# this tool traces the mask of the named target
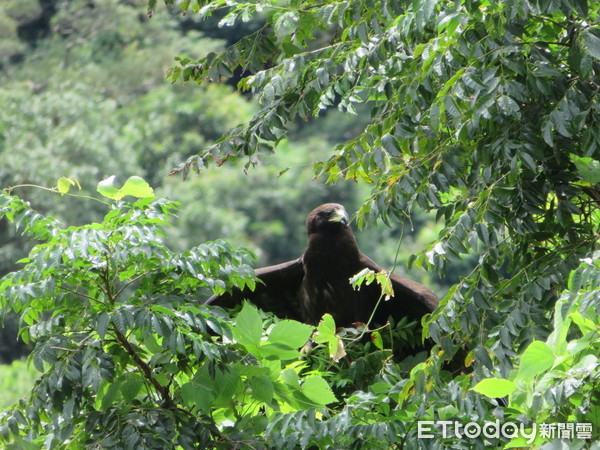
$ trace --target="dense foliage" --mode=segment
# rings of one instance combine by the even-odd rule
[[[1,115],[3,151],[2,184],[50,184],[26,152],[59,151],[65,174],[84,176],[84,194],[94,191],[93,181],[116,172],[122,180],[135,172],[160,185],[155,168],[195,153],[175,169],[187,176],[194,169],[210,176],[192,181],[201,195],[218,185],[215,173],[242,169],[226,164],[240,161],[250,170],[283,149],[282,167],[264,172],[267,178],[310,164],[317,178],[341,185],[346,180],[367,184],[371,192],[356,216],[360,226],[382,221],[398,231],[424,210],[435,215],[440,230],[423,251],[415,251],[411,265],[444,276],[474,257],[475,264],[443,296],[440,308],[425,322],[425,331],[436,344],[430,355],[397,362],[392,349],[415,337],[410,323],[380,329],[371,342],[357,339],[357,330],[336,331],[330,317],[324,317],[314,337],[320,344],[310,356],[300,357],[298,349],[314,330],[306,325],[265,315],[248,304],[233,314],[200,305],[209,293],[252,282],[248,255],[218,240],[188,247],[195,211],[155,196],[147,184],[135,176],[117,190],[111,177],[97,187],[104,201],[55,195],[65,223],[37,213],[23,200],[3,192],[0,213],[38,243],[19,269],[0,280],[0,306],[19,317],[22,337],[35,346],[30,360],[42,374],[31,395],[0,415],[0,439],[18,448],[68,448],[273,447],[480,448],[540,445],[582,448],[598,437],[600,423],[599,374],[600,234],[600,112],[598,106],[600,55],[599,4],[583,0],[529,1],[343,1],[316,3],[302,0],[243,2],[178,1],[170,16],[158,8],[149,23],[156,39],[146,38],[128,3],[61,2],[52,18],[52,52],[31,50],[34,57],[60,60],[71,72],[79,71],[83,61],[93,60],[67,95],[57,95],[65,85],[58,68],[41,87],[36,73],[15,71],[31,81],[29,94],[8,88],[0,92],[16,106]],[[193,86],[137,92],[128,72],[152,73],[153,66],[128,57],[135,47],[156,58],[170,49],[161,46],[160,30],[174,31],[178,10],[194,18],[181,29],[217,17],[221,28],[253,24],[227,47],[194,45],[196,35],[181,36],[179,65],[169,70],[170,81],[223,82],[239,78],[239,88],[257,97],[260,107],[255,109],[226,87],[196,87],[208,96],[231,95],[209,122],[197,118],[214,110],[188,95]],[[247,230],[224,219],[232,210],[243,222],[268,215],[255,205],[276,201],[296,227],[303,197],[317,199],[336,190],[305,190],[284,175],[277,201],[270,192],[241,208],[214,194],[201,196],[200,212],[216,230],[230,230],[248,243]],[[444,435],[439,420],[461,425],[511,421],[531,430],[539,423],[591,423],[591,438],[579,439],[539,434],[532,444],[521,437]],[[320,142],[295,156],[284,139],[311,131],[319,120],[331,125],[331,108],[359,116],[359,133],[338,133],[334,153]],[[101,79],[115,90],[87,92],[116,48],[126,50],[112,62],[123,70]],[[107,20],[72,21],[82,3],[94,4]],[[180,207],[186,226],[168,235],[164,226]],[[418,440],[419,421],[436,421],[433,440]],[[459,352],[464,373],[448,373],[443,364]],[[223,190],[243,197],[244,181],[226,182]],[[26,51],[15,45],[0,56],[4,64]],[[54,191],[67,195],[75,182],[63,177]],[[8,31],[16,33],[19,15],[11,8]],[[179,241],[180,254],[165,245],[165,234]],[[84,209],[95,212],[97,219],[68,216]],[[42,206],[49,196],[22,191]],[[285,225],[271,228],[286,241]],[[68,112],[86,102],[99,107]],[[334,194],[356,201],[346,188]],[[185,203],[199,206],[191,191]],[[120,23],[106,31],[97,23]],[[232,124],[226,117],[243,109]],[[164,191],[177,192],[171,181]]]
[[[239,69],[247,75],[238,86],[257,94],[262,108],[248,123],[230,130],[220,140],[178,167],[185,174],[192,169],[199,170],[212,161],[245,160],[249,167],[277,146],[295,120],[317,116],[331,107],[353,114],[361,104],[371,111],[371,119],[360,135],[339,145],[327,160],[315,164],[316,171],[332,182],[341,179],[364,180],[373,185],[371,198],[363,204],[358,217],[359,224],[379,219],[387,223],[402,220],[418,207],[434,211],[445,226],[438,238],[410,262],[442,273],[466,255],[478,250],[478,265],[450,289],[427,329],[445,355],[453,355],[459,346],[467,347],[477,377],[510,375],[516,358],[533,340],[546,340],[551,332],[550,315],[571,271],[597,247],[600,228],[600,162],[600,113],[598,106],[600,51],[599,6],[585,1],[450,2],[444,1],[398,2],[368,1],[319,3],[294,1],[283,6],[278,2],[180,2],[180,8],[207,17],[225,7],[224,27],[259,13],[267,18],[264,28],[224,50],[196,60],[184,59],[169,72],[172,80],[220,81]]]
[[[184,36],[177,28],[178,21],[169,17],[140,20],[140,7],[116,1],[90,2],[85,1],[55,2],[42,8],[36,0],[3,2],[7,21],[14,17],[16,31],[10,39],[25,49],[13,56],[14,62],[1,67],[0,101],[4,106],[0,112],[0,185],[4,187],[27,183],[46,186],[54,183],[58,174],[78,178],[84,192],[93,193],[98,180],[114,174],[125,177],[135,174],[143,176],[156,187],[160,186],[174,161],[187,156],[237,123],[250,117],[253,106],[226,87],[213,86],[191,93],[184,87],[171,88],[164,83],[164,69],[172,61],[173,55],[193,49],[198,52],[219,48],[219,43],[208,38],[198,39],[198,34],[191,31]],[[50,212],[73,224],[99,219],[104,213],[95,205],[84,202],[68,205],[33,190],[21,193],[42,212]],[[0,230],[1,253],[0,274],[12,269],[13,261],[26,255],[24,242],[3,226]],[[33,36],[18,31],[40,21],[45,21],[47,28]]]
[[[222,309],[200,305],[207,293],[253,283],[248,255],[220,241],[206,243],[178,254],[164,246],[164,228],[179,205],[153,197],[153,190],[139,177],[131,177],[119,190],[111,177],[98,184],[98,191],[109,199],[109,211],[102,222],[64,228],[54,219],[38,214],[17,197],[1,194],[0,213],[40,242],[22,262],[23,268],[4,277],[0,284],[1,308],[19,314],[23,339],[36,345],[29,360],[42,375],[29,395],[0,415],[0,438],[15,448],[147,448],[266,447],[287,448],[316,446],[401,446],[419,448],[417,420],[452,419],[466,425],[477,415],[479,421],[516,420],[530,428],[537,420],[593,423],[598,415],[598,314],[600,251],[584,261],[571,276],[567,288],[556,305],[553,331],[545,342],[535,341],[526,348],[510,381],[491,376],[475,384],[471,375],[453,377],[442,369],[440,357],[394,360],[393,349],[414,338],[413,324],[403,323],[374,332],[372,342],[361,341],[358,329],[337,330],[332,318],[326,315],[318,327],[272,317],[246,303],[232,320]],[[451,436],[437,441],[439,445],[469,448],[501,444],[501,439],[462,440]],[[298,350],[311,335],[318,346],[308,357]],[[66,194],[76,183],[63,177],[54,190]],[[496,399],[510,394],[508,408],[499,407]],[[141,197],[133,203],[122,200],[128,196]],[[516,437],[514,445],[524,444]]]
[[[149,22],[138,5],[131,2],[105,1],[85,1],[59,2],[51,0],[7,0],[0,5],[0,104],[0,186],[5,187],[27,183],[48,186],[55,182],[57,174],[78,178],[84,192],[93,193],[98,180],[113,174],[124,177],[135,174],[143,176],[157,188],[161,185],[172,163],[190,154],[240,121],[249,118],[254,106],[227,87],[213,86],[194,91],[196,96],[183,86],[172,87],[164,84],[164,70],[171,62],[174,54],[183,54],[191,48],[195,53],[219,48],[219,42],[191,30],[184,34],[179,28],[180,22],[176,17],[163,16]],[[75,201],[68,204],[33,189],[19,191],[41,213],[49,213],[71,224],[81,224],[100,219],[105,213],[95,202]],[[15,269],[15,262],[27,255],[31,245],[3,221],[0,225],[0,275]],[[11,316],[0,324],[0,362],[8,362],[23,355],[26,348],[15,343],[17,320]]]
[[[58,175],[78,178],[84,193],[93,194],[97,180],[114,174],[123,179],[134,174],[144,177],[161,195],[181,202],[177,226],[169,230],[168,245],[181,251],[205,241],[226,237],[233,245],[246,247],[257,253],[261,264],[274,263],[297,256],[305,244],[304,212],[325,201],[342,201],[350,211],[358,208],[366,191],[352,183],[332,187],[313,180],[312,162],[315,157],[325,158],[331,145],[326,140],[337,141],[349,121],[337,116],[335,133],[317,124],[304,136],[296,136],[304,142],[284,143],[281,152],[252,173],[245,175],[233,165],[206,172],[204,177],[189,180],[183,187],[178,178],[166,176],[174,165],[220,137],[227,129],[251,118],[257,108],[254,101],[228,86],[171,84],[164,81],[164,74],[176,55],[200,55],[217,50],[256,28],[261,20],[226,29],[218,28],[218,16],[203,22],[192,15],[160,14],[148,20],[141,1],[81,0],[66,2],[50,0],[7,0],[0,3],[0,131],[0,187],[26,184],[50,186]],[[100,220],[105,213],[100,204],[75,198],[68,203],[35,189],[20,189],[19,194],[41,213],[49,214],[73,226]],[[32,245],[4,221],[0,221],[0,276],[16,268],[15,262],[26,256]],[[6,363],[25,354],[28,348],[14,343],[19,319],[10,315],[0,326],[0,362]],[[390,265],[395,255],[386,243],[396,231],[390,230],[380,236],[371,233],[362,240],[365,252]]]
[[[50,448],[82,448],[96,445],[106,448],[169,448],[175,443],[185,448],[200,448],[219,443],[227,446],[265,442],[265,434],[281,442],[290,442],[286,428],[280,429],[286,414],[331,415],[336,409],[326,410],[326,405],[339,402],[325,378],[334,375],[328,370],[341,359],[345,350],[331,317],[325,317],[314,338],[324,349],[302,362],[300,350],[316,329],[306,324],[261,315],[256,308],[246,303],[232,323],[221,309],[200,305],[208,292],[220,293],[234,285],[253,285],[248,254],[232,248],[223,241],[208,242],[179,254],[171,252],[164,244],[164,228],[169,217],[179,208],[175,203],[153,198],[153,191],[140,177],[132,177],[119,189],[114,186],[114,176],[98,184],[98,191],[113,201],[103,222],[64,229],[56,220],[37,213],[18,197],[1,194],[0,213],[41,243],[35,246],[21,269],[6,276],[0,285],[1,309],[19,314],[22,324],[22,338],[36,344],[30,360],[43,375],[27,398],[0,417],[0,432],[3,440],[27,447],[27,441]],[[340,371],[333,382],[341,396],[348,392],[347,384],[366,387],[391,354],[383,349],[383,336],[369,360],[357,352],[357,363]],[[62,177],[55,190],[65,195],[77,183]],[[134,203],[120,200],[126,196],[142,197]],[[309,443],[315,439],[308,434],[300,439]],[[333,363],[326,357],[331,347]]]

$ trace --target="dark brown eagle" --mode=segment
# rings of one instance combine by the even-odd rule
[[[325,313],[331,314],[337,325],[347,327],[356,322],[367,323],[375,307],[379,302],[372,321],[381,325],[385,324],[390,316],[396,321],[404,317],[419,322],[422,316],[431,312],[438,306],[438,299],[430,289],[414,281],[395,274],[390,274],[394,296],[387,301],[381,300],[381,288],[377,283],[364,284],[356,291],[350,283],[349,279],[366,268],[378,272],[382,270],[375,262],[360,252],[354,235],[349,225],[349,217],[343,206],[335,203],[327,203],[316,208],[307,216],[308,247],[299,259],[280,264],[257,269],[255,274],[263,283],[258,283],[255,290],[238,290],[208,299],[205,303],[225,307],[232,307],[247,299],[262,309],[283,318],[293,319],[316,325]]]

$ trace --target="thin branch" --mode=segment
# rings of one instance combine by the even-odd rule
[[[114,296],[114,300],[116,300],[122,292],[132,284],[141,278],[148,274],[152,272],[152,270],[148,270],[134,277],[125,284]]]
[[[83,293],[78,292],[74,290],[67,288],[66,287],[61,285],[57,285],[58,288],[65,291],[84,298],[97,303],[102,303],[101,301],[93,297]]]
[[[137,353],[131,344],[122,333],[115,328],[112,328],[118,341],[127,352],[133,359],[136,365],[143,373],[145,377],[152,385],[154,387],[161,397],[165,406],[172,406],[174,403],[172,398],[170,397],[168,388],[160,384],[153,375],[150,367]]]
[[[81,194],[74,194],[66,192],[67,193],[61,193],[56,187],[50,188],[43,186],[31,184],[19,184],[21,185],[9,186],[3,190],[7,191],[10,195],[14,189],[21,188],[34,188],[43,190],[59,194],[63,196],[65,195],[67,196],[86,199],[89,200],[93,200],[108,206],[112,205],[111,203],[101,200],[97,198]]]
[[[531,17],[543,21],[549,22],[554,24],[565,30],[568,30],[569,28],[568,26],[556,21],[551,19],[547,17],[540,16],[533,14],[532,13]]]
[[[110,269],[110,260],[108,252],[105,255],[106,264],[105,269],[101,274],[101,278],[102,278],[104,282],[105,294],[107,297],[110,304],[113,305],[115,304],[116,296],[111,295]]]

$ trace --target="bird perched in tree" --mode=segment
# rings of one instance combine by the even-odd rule
[[[283,318],[293,319],[316,325],[325,313],[331,314],[337,325],[347,327],[356,322],[367,322],[376,307],[372,322],[383,325],[390,316],[396,321],[404,317],[418,321],[437,307],[438,299],[430,289],[410,279],[394,274],[389,275],[394,294],[388,301],[380,300],[382,293],[381,287],[375,283],[361,285],[359,289],[354,289],[349,279],[366,268],[378,273],[382,270],[375,262],[360,252],[354,235],[349,225],[349,217],[342,204],[328,203],[315,208],[307,217],[308,247],[298,259],[280,264],[257,269],[255,274],[261,281],[253,291],[246,289],[211,297],[206,303],[226,307],[232,307],[247,299],[262,309]]]

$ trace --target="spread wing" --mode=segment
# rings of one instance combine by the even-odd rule
[[[257,284],[254,292],[247,288],[243,290],[236,289],[229,293],[211,297],[204,303],[229,308],[236,306],[246,299],[265,311],[272,312],[279,317],[297,320],[301,320],[298,296],[304,275],[304,271],[301,257],[299,259],[275,265],[257,269],[255,273],[261,282]]]
[[[422,316],[431,313],[438,305],[439,301],[435,294],[429,289],[419,283],[402,276],[392,273],[390,277],[395,296],[387,301],[382,300],[379,304],[378,309],[374,318],[376,323],[384,324],[387,319],[390,315],[397,321],[405,316],[420,323]],[[361,253],[360,258],[361,264],[370,269],[377,272],[383,270],[377,264],[365,255]],[[373,290],[368,291],[370,297],[368,300],[374,307],[379,298],[380,291],[379,288],[375,294]]]

